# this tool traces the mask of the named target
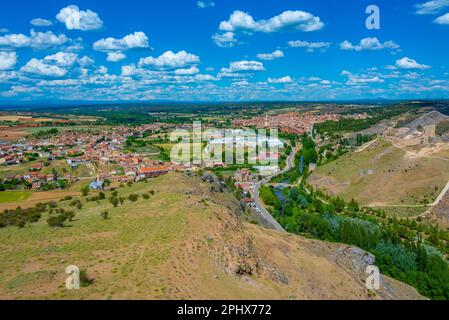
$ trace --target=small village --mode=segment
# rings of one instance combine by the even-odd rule
[[[328,113],[322,114],[314,112],[306,112],[302,113],[296,112],[289,112],[275,115],[268,115],[268,113],[262,116],[259,116],[248,119],[239,119],[232,121],[232,125],[234,128],[245,127],[253,127],[266,129],[273,128],[278,128],[281,132],[301,135],[305,133],[310,133],[314,124],[330,121],[339,121],[341,118],[364,119],[368,118],[367,113],[353,114],[343,116],[335,113]]]
[[[92,188],[101,188],[105,179],[123,182],[134,181],[144,178],[154,177],[168,172],[173,168],[170,164],[147,159],[144,155],[127,152],[124,147],[125,141],[131,136],[137,136],[142,132],[161,129],[162,124],[151,124],[134,128],[123,126],[114,127],[109,130],[88,132],[71,130],[63,131],[49,138],[41,139],[33,137],[21,139],[17,142],[0,141],[0,165],[12,168],[29,164],[27,172],[3,177],[6,181],[10,180],[23,181],[30,189],[40,189],[44,184],[65,181],[64,183],[55,185],[55,187],[63,187],[70,183],[74,183],[82,179],[97,179],[91,184]],[[68,168],[75,169],[82,165],[90,169],[88,176],[78,176],[65,168],[63,170],[63,175],[59,174],[52,168],[54,163],[61,160],[66,162]],[[121,170],[104,170],[112,164]]]
[[[123,183],[156,177],[172,171],[184,172],[198,170],[202,168],[225,168],[226,164],[221,161],[193,163],[175,163],[167,159],[149,157],[148,153],[128,150],[125,143],[131,138],[139,139],[145,136],[154,135],[160,138],[162,134],[166,137],[171,130],[190,129],[188,124],[154,123],[138,126],[118,126],[102,127],[97,130],[75,130],[76,127],[69,126],[67,130],[62,130],[50,135],[44,137],[33,135],[22,137],[16,141],[6,141],[0,140],[0,166],[26,168],[21,172],[2,176],[3,184],[22,185],[25,189],[40,190],[63,189],[77,182],[85,180],[89,181],[91,189],[103,189],[105,181]],[[233,119],[232,124],[233,131],[250,128],[267,129],[275,128],[286,134],[300,135],[312,132],[314,124],[330,121],[337,121],[343,117],[350,117],[354,119],[364,119],[368,117],[367,113],[360,114],[342,115],[334,113],[328,113],[322,114],[314,112],[288,112],[275,115],[267,114],[249,119]],[[241,188],[245,193],[252,193],[252,186],[257,180],[258,175],[247,168],[235,171],[233,178],[237,187]],[[257,161],[274,159],[279,160],[280,156],[279,152],[269,152],[258,156]],[[283,142],[278,139],[266,141],[282,146]],[[207,148],[214,145],[217,141],[209,141]],[[225,143],[224,139],[219,139],[218,143]],[[56,171],[57,163],[62,169]],[[316,141],[320,142],[320,137],[316,137]],[[35,123],[29,125],[35,127]]]

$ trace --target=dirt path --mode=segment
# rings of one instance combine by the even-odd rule
[[[429,207],[421,216],[424,217],[428,214],[430,214],[433,208],[437,206],[441,201],[443,198],[447,193],[449,189],[449,180],[443,189],[435,200]]]
[[[366,143],[356,150],[354,151],[357,153],[364,151],[366,149],[379,140],[379,137],[377,137],[377,138]]]

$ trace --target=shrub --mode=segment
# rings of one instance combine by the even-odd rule
[[[87,275],[87,271],[85,270],[80,270],[80,286],[82,287],[86,287],[93,283],[94,281],[95,280],[91,278]]]
[[[69,221],[73,221],[73,217],[74,218],[76,214],[72,211],[66,211],[64,214],[67,218]]]
[[[81,187],[81,192],[83,196],[87,196],[88,195],[90,190],[89,191],[89,186],[87,185]]]
[[[23,209],[19,207],[13,210],[8,209],[3,211],[0,215],[0,228],[10,226],[16,226],[20,228],[25,227],[27,223],[33,223],[38,221],[41,217],[41,213],[46,210],[46,205],[39,204],[32,208]]]
[[[115,207],[117,207],[119,202],[119,200],[115,197],[113,197],[109,199],[110,203]]]
[[[63,214],[60,214],[56,216],[50,216],[47,220],[48,225],[52,227],[62,227],[64,226],[64,222],[66,221],[68,217],[67,216]]]
[[[106,211],[102,211],[100,214],[103,219],[106,220],[109,218],[109,212],[105,210]]]
[[[138,195],[133,193],[134,194],[130,194],[128,197],[129,200],[133,202],[136,202],[137,201],[139,196]]]
[[[142,195],[144,199],[149,199],[150,197],[150,195],[146,193]]]
[[[78,199],[74,200],[69,203],[70,206],[75,207],[79,210],[83,209],[82,208],[82,202]]]

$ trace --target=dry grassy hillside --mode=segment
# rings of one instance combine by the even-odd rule
[[[342,196],[345,200],[356,199],[363,205],[380,206],[410,206],[410,208],[425,211],[425,204],[433,202],[449,179],[449,159],[444,158],[438,154],[412,153],[399,148],[386,141],[379,140],[363,151],[357,153],[353,152],[345,155],[333,162],[318,168],[309,179],[310,183],[319,188],[323,188],[332,194]]]
[[[373,296],[364,287],[364,253],[356,248],[305,239],[298,236],[282,234],[245,222],[235,214],[242,211],[238,203],[227,193],[213,192],[210,185],[195,178],[172,174],[146,182],[141,182],[119,190],[120,197],[134,192],[140,194],[154,190],[155,194],[148,199],[139,198],[137,202],[128,201],[114,209],[107,199],[98,202],[83,202],[83,208],[77,212],[75,220],[63,228],[49,228],[45,215],[39,222],[22,229],[11,227],[0,229],[0,298],[7,299],[25,298],[88,299],[339,299],[376,299],[421,298],[413,288],[386,277],[382,280],[382,289]],[[79,265],[94,282],[78,291],[67,291],[64,286],[66,267],[72,264]],[[111,219],[103,220],[99,213],[107,208]],[[61,208],[69,205],[65,202],[59,202]]]

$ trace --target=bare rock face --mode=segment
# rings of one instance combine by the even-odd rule
[[[210,184],[211,184],[211,186],[210,190],[213,192],[223,192],[225,188],[225,185],[220,181],[218,177],[211,173],[207,172],[205,172],[201,178],[201,180]]]
[[[332,258],[336,261],[349,267],[353,270],[360,274],[364,274],[366,269],[370,265],[375,265],[375,258],[372,254],[365,251],[357,247],[347,246],[341,246],[336,250],[335,254]]]
[[[355,275],[363,285],[368,275],[366,272],[368,266],[375,266],[375,257],[370,253],[360,248],[346,245],[342,245],[335,250],[330,255],[331,260],[335,261],[338,265],[346,269]],[[375,293],[380,297],[378,298],[387,299],[402,299],[402,296],[404,289],[407,285],[400,283],[400,282],[380,274],[380,290]],[[408,292],[404,298],[414,298],[420,295],[412,293],[410,297]],[[404,290],[410,290],[410,287]]]

